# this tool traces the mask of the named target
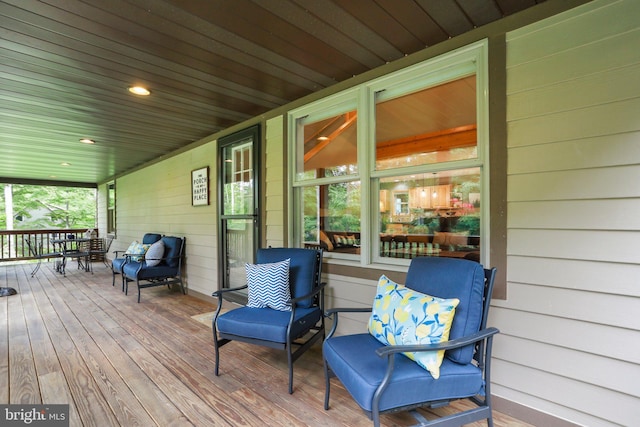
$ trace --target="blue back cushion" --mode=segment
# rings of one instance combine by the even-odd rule
[[[181,253],[183,240],[181,238],[169,236],[165,236],[161,238],[165,245],[165,250],[164,257],[166,258],[166,262],[169,267],[174,268],[179,265],[179,257]]]
[[[483,266],[475,262],[461,259],[429,257],[419,257],[412,260],[407,274],[405,286],[424,293],[442,298],[458,298],[460,302],[456,309],[449,337],[451,340],[473,334],[479,330],[483,314],[484,272]],[[470,345],[459,349],[447,352],[445,356],[457,363],[468,364],[473,356],[474,346]]]
[[[290,259],[289,281],[292,299],[311,293],[313,289],[317,272],[317,265],[316,260],[317,250],[300,248],[265,248],[257,250],[257,263],[272,263]],[[298,306],[306,308],[313,306],[313,298],[299,302]]]
[[[148,233],[144,235],[142,240],[142,244],[152,244],[160,240],[162,236],[161,234],[153,233]]]

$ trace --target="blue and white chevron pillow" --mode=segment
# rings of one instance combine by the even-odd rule
[[[260,308],[268,307],[280,311],[291,311],[291,306],[286,303],[291,299],[289,284],[289,274],[290,258],[280,262],[259,264],[246,264],[246,271],[248,283],[248,300],[247,307]]]

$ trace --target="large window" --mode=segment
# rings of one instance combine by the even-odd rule
[[[291,141],[294,220],[292,239],[299,245],[318,245],[326,249],[326,257],[359,260],[363,263],[402,263],[416,256],[434,256],[464,258],[480,261],[486,256],[488,213],[488,175],[486,166],[487,130],[486,45],[479,43],[461,50],[397,72],[292,112],[289,117]]]

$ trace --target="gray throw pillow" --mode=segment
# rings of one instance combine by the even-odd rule
[[[150,267],[157,266],[161,261],[164,255],[165,249],[164,241],[160,240],[150,246],[145,255],[146,266]]]

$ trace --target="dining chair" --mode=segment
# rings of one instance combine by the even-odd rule
[[[90,246],[90,239],[70,239],[69,244],[75,244],[75,248],[71,247],[67,247],[62,254],[64,267],[63,268],[63,275],[66,276],[66,259],[75,259],[77,262],[77,268],[93,273],[92,265],[90,259],[91,255]]]
[[[108,254],[114,238],[111,235],[110,237],[104,238],[92,239],[90,250],[91,257],[91,261],[96,260],[101,260],[105,265],[105,266],[110,268],[109,262],[107,254]]]
[[[44,259],[59,258],[62,256],[61,252],[54,252],[56,251],[46,252],[44,250],[44,243],[43,239],[38,239],[36,236],[32,239],[27,239],[25,242],[29,250],[30,256],[37,260],[37,263],[31,273],[31,277],[34,277],[41,267],[42,261]]]

